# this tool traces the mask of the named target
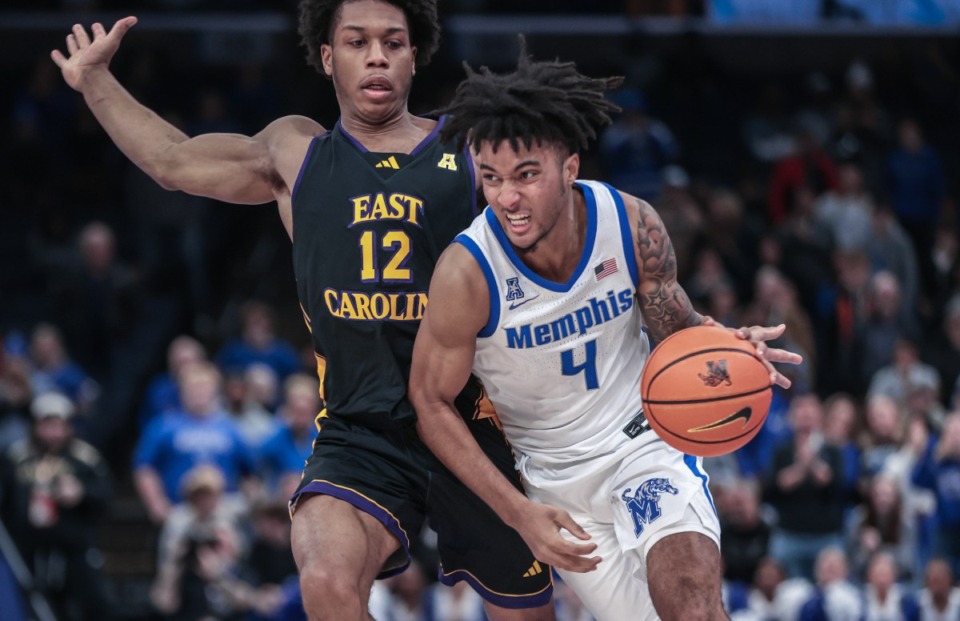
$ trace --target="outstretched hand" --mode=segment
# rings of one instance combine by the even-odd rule
[[[803,360],[802,356],[784,349],[768,347],[766,341],[774,340],[782,336],[786,329],[785,323],[777,326],[755,326],[735,328],[727,328],[735,333],[741,339],[750,341],[755,347],[758,356],[767,368],[770,374],[771,383],[786,389],[791,387],[792,381],[782,374],[774,367],[772,363],[795,364],[800,364]],[[709,317],[704,317],[703,325],[710,325],[720,327],[725,327]]]
[[[524,513],[516,527],[519,533],[538,560],[564,570],[580,573],[585,573],[596,569],[601,560],[599,556],[587,557],[596,550],[596,544],[590,543],[579,544],[564,538],[560,533],[561,528],[581,540],[588,540],[590,536],[567,512],[552,506],[531,501],[526,504]]]
[[[76,90],[82,91],[84,80],[92,69],[105,69],[116,52],[124,35],[137,21],[136,17],[130,16],[117,21],[107,33],[101,23],[94,23],[91,29],[93,36],[92,40],[83,26],[75,24],[66,39],[68,57],[59,50],[51,51],[51,58],[61,70],[66,83]]]

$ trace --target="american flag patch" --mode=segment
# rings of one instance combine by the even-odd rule
[[[595,273],[597,281],[599,281],[608,276],[612,275],[618,271],[617,262],[615,258],[611,258],[602,262],[595,267]]]

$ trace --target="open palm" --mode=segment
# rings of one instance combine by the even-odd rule
[[[93,36],[92,40],[84,27],[78,24],[73,25],[72,31],[66,38],[67,49],[69,56],[65,56],[60,50],[52,50],[51,57],[60,69],[67,84],[78,91],[82,89],[84,79],[92,69],[106,68],[118,48],[124,35],[137,21],[136,17],[130,16],[117,21],[108,33],[101,23],[94,23],[91,29]]]

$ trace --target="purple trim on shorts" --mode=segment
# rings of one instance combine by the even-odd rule
[[[464,580],[485,600],[497,606],[510,609],[525,609],[541,607],[549,603],[553,593],[553,578],[551,573],[550,584],[539,592],[527,595],[509,595],[493,592],[482,584],[471,574],[464,570],[455,570],[446,575],[441,567],[438,573],[438,580],[446,586],[452,586],[458,582]],[[549,567],[545,566],[544,571],[550,571]]]
[[[437,123],[434,128],[409,154],[411,157],[416,155],[420,151],[429,144],[429,143],[439,132],[442,127],[445,123],[446,115],[439,118]]]
[[[319,136],[315,136],[311,141],[295,182],[294,186],[291,192],[291,202],[295,199],[302,179],[305,171],[317,144],[318,140],[329,135],[329,131]]]
[[[351,489],[335,485],[325,481],[312,481],[299,490],[291,499],[290,503],[292,516],[295,507],[301,496],[305,494],[323,494],[342,500],[377,519],[398,539],[407,557],[407,562],[400,566],[383,571],[378,576],[378,580],[401,573],[406,570],[410,563],[411,556],[409,539],[396,518],[383,508],[361,494]]]

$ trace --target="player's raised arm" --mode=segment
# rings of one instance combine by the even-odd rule
[[[235,203],[257,204],[272,201],[285,189],[276,169],[275,156],[278,139],[288,129],[292,133],[298,129],[315,134],[321,129],[315,122],[299,117],[291,117],[275,122],[254,137],[230,134],[210,134],[192,138],[134,99],[109,71],[109,63],[116,52],[124,35],[137,21],[135,17],[126,17],[116,22],[108,33],[100,23],[92,25],[92,38],[80,24],[74,25],[66,39],[67,55],[56,49],[50,54],[69,86],[82,93],[88,106],[115,143],[127,157],[164,187]]]
[[[509,525],[516,529],[540,561],[571,571],[583,572],[594,570],[601,559],[585,556],[595,551],[595,544],[576,544],[561,537],[559,532],[562,527],[583,540],[589,537],[566,512],[550,506],[532,502],[512,485],[482,451],[454,406],[454,400],[469,378],[476,349],[477,334],[488,321],[490,302],[485,279],[480,267],[464,247],[455,243],[444,252],[439,261],[431,283],[428,308],[419,330],[414,350],[409,396],[417,412],[417,431],[426,444],[448,468],[489,505]]]
[[[638,298],[645,325],[653,338],[659,341],[675,331],[703,323],[703,317],[695,311],[689,298],[677,280],[677,260],[671,240],[662,220],[651,205],[635,197],[621,193],[626,206],[634,239],[634,249],[639,271]]]

